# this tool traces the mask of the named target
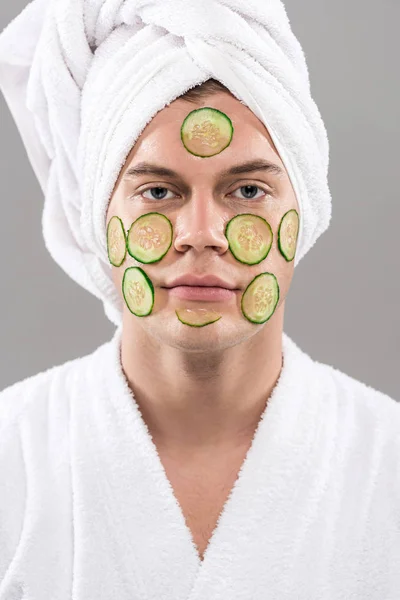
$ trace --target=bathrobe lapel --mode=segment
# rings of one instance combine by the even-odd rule
[[[93,355],[92,369],[88,369],[86,395],[72,401],[71,457],[74,521],[74,599],[113,597],[123,600],[239,600],[259,597],[256,591],[272,589],[277,568],[283,571],[289,564],[282,565],[287,550],[300,535],[296,518],[298,504],[304,494],[303,483],[314,459],[313,448],[319,432],[321,405],[317,388],[312,395],[311,359],[284,334],[283,345],[284,364],[280,377],[260,421],[251,446],[232,491],[225,505],[202,562],[148,430],[121,369],[119,327],[110,343],[100,347]],[[324,444],[319,439],[319,452],[324,452]]]
[[[301,351],[287,335],[283,333],[283,346],[284,366],[263,414],[238,478],[221,515],[217,529],[210,543],[188,600],[264,600],[268,598],[285,598],[286,575],[290,570],[290,554],[296,555],[295,542],[304,541],[301,529],[307,523],[299,520],[299,507],[311,484],[310,473],[315,467],[317,440],[319,445],[318,452],[325,452],[325,442],[320,439],[320,423],[323,411],[327,414],[327,406],[322,406],[324,392],[313,382],[312,371],[313,364],[309,356]],[[302,518],[307,513],[306,508],[302,508]],[[325,460],[320,456],[321,464]]]
[[[74,398],[72,406],[71,456],[73,489],[75,553],[74,558],[74,600],[86,600],[90,598],[115,598],[119,600],[187,600],[199,569],[199,558],[179,506],[174,496],[147,428],[121,369],[119,354],[121,330],[119,327],[110,343],[102,346],[93,355],[92,368],[87,370],[86,394],[81,398]]]

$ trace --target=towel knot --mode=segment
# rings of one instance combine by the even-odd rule
[[[121,7],[119,21],[129,24],[141,22],[147,25],[152,25],[163,28],[173,35],[184,38],[191,37],[199,37],[205,39],[217,38],[226,39],[226,30],[223,23],[227,21],[232,22],[232,11],[230,7],[226,6],[218,0],[174,0],[166,2],[162,0],[126,0]],[[244,4],[241,11],[246,10]],[[238,13],[235,18],[240,19]]]

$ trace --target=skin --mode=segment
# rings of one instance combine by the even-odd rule
[[[124,305],[121,353],[122,368],[155,443],[176,456],[200,457],[215,456],[216,451],[248,446],[282,369],[282,340],[285,300],[293,277],[294,261],[287,262],[280,252],[277,243],[278,228],[283,215],[293,207],[300,213],[293,187],[267,129],[251,111],[230,94],[221,92],[205,98],[195,106],[179,98],[157,113],[141,134],[128,156],[116,183],[108,208],[106,225],[115,214],[121,218],[127,231],[134,220],[148,212],[156,211],[168,216],[173,226],[173,240],[169,251],[159,262],[147,265],[137,262],[128,253],[121,267],[112,267],[112,276]],[[189,111],[208,105],[227,114],[235,127],[231,144],[219,154],[205,158],[196,157],[186,150],[180,138],[180,128]],[[235,215],[247,212],[263,216],[273,228],[274,240],[267,258],[259,264],[248,266],[237,261],[230,252],[224,232],[226,224]],[[240,288],[232,302],[184,301],[173,296],[163,287],[177,277],[188,273],[200,275],[215,274]],[[258,274],[267,271],[277,276],[281,297],[272,317],[263,324],[250,323],[240,312],[240,299],[249,282]],[[154,284],[155,300],[152,314],[142,318],[134,316],[126,306],[121,289],[124,272],[129,266],[141,266]],[[223,316],[215,323],[198,329],[184,325],[176,318],[175,309],[183,306],[216,309]],[[283,175],[260,171],[232,176],[222,181],[219,172],[249,160],[260,158],[278,164],[284,171]],[[188,187],[188,192],[179,180],[145,174],[135,179],[124,178],[127,169],[144,160],[176,170]]]

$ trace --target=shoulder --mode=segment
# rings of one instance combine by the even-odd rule
[[[368,415],[378,423],[387,422],[393,423],[394,430],[400,427],[400,399],[396,399],[379,390],[332,366],[315,361],[316,367],[320,370],[324,377],[334,389],[339,405],[344,409],[356,410],[358,413]]]
[[[356,470],[364,465],[366,472],[371,468],[378,468],[381,474],[386,474],[394,486],[400,501],[400,404],[399,400],[369,385],[349,374],[333,366],[316,360],[308,355],[306,384],[310,390],[310,394],[319,400],[326,427],[334,437],[335,453],[351,463]]]
[[[365,383],[346,372],[326,363],[319,361],[304,350],[285,334],[285,344],[293,360],[300,366],[304,384],[313,396],[320,398],[327,410],[335,410],[341,423],[345,419],[350,420],[355,417],[367,427],[377,428],[384,427],[395,434],[400,432],[400,398],[395,398]]]
[[[16,438],[15,429],[18,429],[32,441],[33,431],[39,444],[41,437],[45,438],[51,429],[60,429],[68,423],[71,400],[84,391],[88,385],[90,389],[97,378],[101,364],[104,359],[104,354],[110,346],[110,341],[106,341],[91,352],[83,356],[71,359],[61,364],[55,365],[43,371],[27,377],[7,387],[0,392],[0,455],[5,452],[11,438]]]
[[[398,504],[399,518],[400,516],[400,402],[394,398],[334,367],[321,363],[317,363],[317,369],[321,370],[329,395],[334,399],[333,405],[336,409],[328,414],[334,422],[336,430],[336,451],[339,456],[347,457],[350,470],[361,476],[362,471],[370,477],[373,473],[381,479],[381,489],[396,496]]]
[[[0,392],[0,441],[7,435],[7,431],[14,427],[25,413],[32,411],[36,412],[41,410],[43,406],[48,400],[55,386],[62,385],[63,397],[68,395],[68,388],[71,384],[73,377],[90,357],[90,355],[73,359],[58,365],[53,366],[43,371],[25,378],[7,387]]]

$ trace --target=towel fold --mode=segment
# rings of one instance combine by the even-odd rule
[[[331,200],[328,183],[329,146],[325,128],[317,107],[311,96],[308,71],[303,51],[292,31],[284,6],[280,0],[136,0],[34,0],[0,34],[0,86],[17,124],[34,170],[44,193],[43,232],[46,246],[54,259],[72,279],[103,301],[107,317],[118,326],[122,319],[122,300],[113,283],[106,242],[106,213],[115,182],[134,143],[155,114],[190,88],[212,77],[219,80],[262,121],[267,128],[291,179],[300,206],[300,227],[294,267],[328,227],[331,216]]]

